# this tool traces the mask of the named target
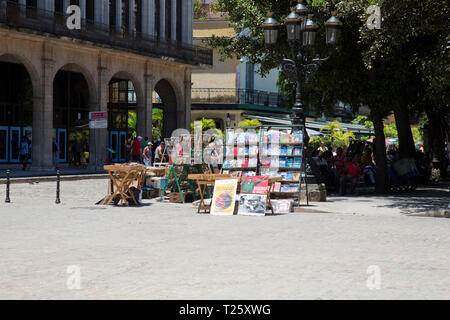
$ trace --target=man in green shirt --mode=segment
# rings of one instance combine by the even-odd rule
[[[144,152],[144,150],[149,144],[149,138],[147,137],[145,137],[143,143],[142,141],[141,146],[142,152]]]

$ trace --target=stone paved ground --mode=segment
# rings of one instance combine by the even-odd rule
[[[450,200],[447,190],[421,190],[406,197],[334,197],[329,202],[314,205],[312,209],[323,212],[297,213],[280,216],[254,217],[220,217],[196,214],[193,206],[148,202],[144,207],[132,208],[94,206],[106,191],[107,180],[65,181],[62,186],[62,205],[55,205],[55,183],[23,184],[13,185],[10,204],[0,203],[0,299],[295,299],[450,299],[450,219],[408,216],[408,214],[447,205]],[[81,290],[67,289],[68,266],[79,266],[81,273]],[[368,266],[379,266],[382,287],[378,290],[369,290],[367,286]]]

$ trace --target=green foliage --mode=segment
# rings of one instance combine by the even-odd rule
[[[259,120],[255,119],[247,119],[242,121],[237,125],[240,127],[246,127],[257,126],[261,126],[262,124]]]
[[[370,119],[366,116],[360,116],[362,115],[358,116],[351,122],[351,123],[359,125],[362,125],[369,129],[373,129],[374,127],[373,122],[369,120]]]
[[[223,131],[216,127],[215,121],[212,119],[202,118],[202,120],[200,121],[192,122],[191,125],[191,131],[194,131],[196,123],[200,122],[202,127],[202,132],[207,131],[211,129],[213,129],[218,133],[214,133],[212,136],[215,138],[220,138],[225,139],[225,135],[223,132]]]
[[[128,133],[133,139],[136,138],[137,128],[137,116],[135,112],[128,112]]]
[[[194,19],[199,20],[203,20],[207,19],[208,15],[208,12],[207,7],[203,6],[203,1],[201,0],[194,0]]]

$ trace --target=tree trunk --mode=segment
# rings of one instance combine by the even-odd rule
[[[429,123],[428,122],[429,145],[431,154],[429,158],[432,163],[432,168],[440,170],[441,179],[446,179],[447,175],[448,161],[446,157],[446,132],[445,123],[443,122],[442,113],[434,111],[433,113],[433,108],[428,108],[426,111]]]
[[[376,176],[376,184],[375,189],[377,194],[385,194],[387,191],[387,186],[388,182],[387,175],[387,161],[385,139],[383,119],[381,115],[372,108],[371,115],[372,121],[373,121],[376,140],[375,146]]]
[[[415,154],[415,147],[411,129],[411,126],[408,113],[409,111],[407,106],[401,102],[395,103],[394,110],[395,119],[398,133],[399,145],[399,156],[402,160],[402,158],[413,158]]]

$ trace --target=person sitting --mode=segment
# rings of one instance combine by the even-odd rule
[[[375,166],[373,162],[372,153],[371,149],[367,148],[361,158],[361,164],[364,165],[364,174],[368,177],[369,177],[371,184],[374,185],[375,183],[375,172],[374,170]]]
[[[333,159],[334,169],[335,171],[336,183],[337,188],[339,188],[340,179],[344,172],[346,164],[346,157],[344,153],[343,148],[339,147],[336,151],[336,155]]]
[[[358,184],[360,175],[362,171],[361,167],[359,163],[359,159],[358,155],[355,155],[352,160],[352,161],[347,163],[343,174],[340,179],[340,193],[341,195],[345,195],[346,191],[346,184],[350,184],[351,188],[350,189],[350,193],[354,193],[357,185]]]

